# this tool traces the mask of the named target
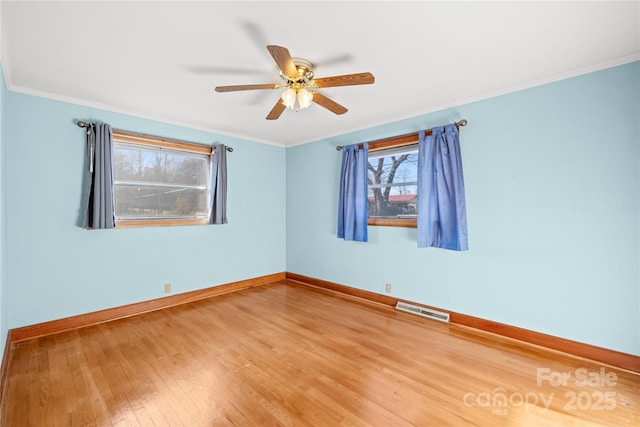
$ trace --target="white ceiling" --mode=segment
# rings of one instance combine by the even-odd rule
[[[55,2],[1,1],[2,64],[9,89],[281,146],[292,146],[379,125],[640,59],[640,1],[564,2],[371,2],[283,2],[145,1],[141,2],[95,1]],[[369,71],[377,78],[373,85],[327,88],[321,92],[350,110],[340,117],[315,104],[299,113],[287,109],[277,121],[264,120],[277,100],[280,91],[215,93],[214,86],[261,83],[280,83],[276,65],[266,49],[267,44],[286,46],[294,57],[303,57],[316,64],[316,78]]]

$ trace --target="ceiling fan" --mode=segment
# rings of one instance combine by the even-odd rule
[[[374,76],[369,72],[321,78],[314,78],[314,66],[310,61],[300,58],[293,58],[287,48],[268,44],[267,49],[275,61],[280,71],[280,75],[285,84],[259,84],[220,86],[215,88],[215,92],[224,92],[287,88],[266,117],[269,121],[278,119],[284,110],[288,108],[297,110],[296,105],[296,99],[299,108],[306,108],[313,102],[339,115],[348,112],[346,108],[315,90],[321,88],[368,84],[374,83]]]

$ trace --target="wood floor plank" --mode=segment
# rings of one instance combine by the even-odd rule
[[[5,426],[280,426],[403,426],[449,425],[457,426],[514,425],[632,426],[640,424],[640,375],[468,328],[431,321],[381,305],[287,281],[282,281],[123,319],[17,343],[10,347],[4,397],[0,405],[0,425]]]

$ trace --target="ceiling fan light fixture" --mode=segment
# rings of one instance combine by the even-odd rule
[[[282,93],[281,97],[282,101],[286,108],[293,109],[295,108],[296,95],[296,91],[293,88],[289,88],[289,89]]]
[[[298,103],[300,107],[300,109],[304,109],[309,107],[311,105],[313,97],[313,93],[303,88],[302,88],[298,90]]]

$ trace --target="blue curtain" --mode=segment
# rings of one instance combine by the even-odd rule
[[[226,154],[227,150],[225,145],[219,144],[212,147],[211,166],[210,211],[209,224],[227,224],[227,169]]]
[[[367,178],[368,152],[368,143],[363,143],[361,149],[355,144],[343,147],[338,209],[338,225],[337,236],[344,239],[364,242],[368,241],[367,226],[368,217],[367,206],[367,193],[368,189]]]
[[[114,150],[111,125],[97,123],[90,125],[87,129],[87,169],[85,170],[83,199],[85,203],[83,227],[89,229],[107,229],[115,227],[114,169]]]
[[[444,127],[433,128],[432,135],[425,136],[424,130],[419,133],[418,170],[418,214],[417,218],[418,236],[418,247],[434,247],[459,251],[468,250],[468,241],[465,194],[458,129],[455,125],[448,125]]]

